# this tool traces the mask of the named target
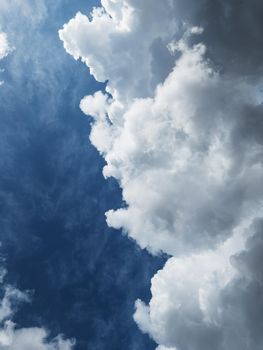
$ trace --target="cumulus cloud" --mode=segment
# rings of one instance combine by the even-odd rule
[[[64,340],[62,336],[60,335],[50,341],[46,341],[49,335],[46,329],[38,327],[20,328],[12,321],[12,317],[18,304],[22,302],[30,302],[30,298],[28,294],[20,291],[12,286],[6,285],[4,282],[4,278],[6,271],[1,267],[1,288],[3,295],[0,305],[0,349],[3,350],[72,350],[74,345],[74,340]]]
[[[149,333],[157,342],[166,346],[175,346],[179,349],[216,349],[225,350],[229,349],[238,350],[252,349],[254,350],[261,349],[263,345],[263,335],[262,316],[263,306],[261,298],[262,288],[262,260],[263,254],[262,233],[263,225],[261,219],[255,221],[251,227],[246,229],[246,234],[238,232],[216,250],[180,258],[170,258],[164,268],[156,274],[152,280],[152,298],[148,307],[138,299],[136,303],[136,311],[134,317],[143,332]]]
[[[253,1],[239,9],[234,1],[195,1],[164,1],[160,2],[129,0],[102,0],[102,7],[94,9],[90,18],[80,13],[61,29],[59,34],[67,52],[86,63],[97,81],[108,81],[106,90],[84,98],[80,105],[83,112],[94,117],[90,138],[107,162],[103,170],[105,177],[113,176],[120,182],[126,207],[106,212],[107,221],[110,226],[122,229],[142,247],[154,253],[163,252],[173,256],[152,280],[152,299],[149,305],[137,300],[135,318],[142,331],[150,334],[160,345],[159,349],[195,350],[212,349],[260,349],[262,345],[260,313],[252,302],[262,291],[260,268],[262,250],[256,248],[262,234],[258,217],[262,207],[262,188],[263,116],[261,82],[261,68],[259,46],[262,36],[262,24],[259,19],[263,9],[259,1]],[[244,43],[238,40],[243,32]]]
[[[234,79],[222,79],[218,73],[212,69],[205,59],[205,46],[200,43],[189,48],[184,40],[169,45],[170,52],[180,51],[181,55],[172,71],[163,83],[158,85],[152,98],[133,98],[123,112],[122,109],[125,104],[122,99],[116,99],[99,92],[92,96],[86,97],[81,103],[82,110],[86,113],[94,116],[95,121],[91,134],[91,141],[104,156],[107,163],[104,169],[104,176],[113,176],[119,180],[123,191],[123,197],[128,206],[119,210],[107,212],[107,220],[110,226],[123,229],[143,247],[155,252],[161,250],[169,254],[177,254],[190,250],[210,247],[230,235],[233,229],[243,215],[257,210],[262,193],[261,189],[262,173],[260,157],[262,150],[261,141],[249,137],[248,123],[257,125],[262,113],[254,94],[255,88],[247,82],[240,84]],[[241,139],[241,131],[248,136]],[[243,148],[241,156],[239,148]],[[256,120],[251,123],[252,118]]]
[[[152,86],[156,84],[156,76],[161,77],[168,74],[174,62],[166,48],[171,36],[175,33],[176,24],[172,15],[173,9],[173,3],[169,0],[154,3],[150,0],[142,1],[102,0],[102,7],[94,9],[91,15],[91,19],[80,13],[59,31],[59,35],[67,52],[71,54],[75,59],[79,58],[89,66],[91,74],[99,81],[109,80],[108,89],[117,99],[121,96],[124,102],[133,97],[147,96],[152,93]]]

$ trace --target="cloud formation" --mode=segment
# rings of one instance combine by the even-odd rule
[[[153,4],[151,0],[141,2],[137,1],[134,7],[134,2],[120,0],[114,1],[102,0],[102,7],[93,9],[90,19],[79,12],[59,33],[61,39],[67,52],[71,54],[75,59],[81,58],[88,66],[92,75],[99,81],[109,80],[108,89],[117,99],[121,98],[124,103],[135,97],[147,96],[152,93],[152,88],[156,83],[156,76],[161,76],[168,73],[173,64],[169,53],[165,48],[176,27],[172,14],[172,4],[169,0],[165,0],[161,3],[157,2]],[[167,59],[169,65],[162,66],[162,59]],[[154,75],[152,69],[158,70]],[[154,24],[158,22],[158,27]]]
[[[1,267],[1,288],[3,295],[0,305],[0,349],[3,350],[73,350],[74,341],[70,340],[64,340],[61,334],[51,341],[47,341],[48,333],[46,329],[38,327],[24,328],[20,328],[12,321],[12,317],[18,304],[22,302],[30,302],[30,298],[28,294],[20,291],[12,286],[5,285],[4,278],[6,271]]]
[[[260,272],[262,234],[260,216],[262,206],[263,154],[262,124],[263,116],[260,72],[262,68],[259,49],[262,31],[259,13],[263,13],[262,5],[257,0],[238,8],[233,0],[197,3],[193,1],[146,1],[102,0],[102,7],[93,10],[90,18],[80,13],[58,32],[65,48],[75,59],[79,58],[89,66],[91,74],[99,81],[108,81],[106,90],[84,98],[80,105],[83,112],[94,117],[90,140],[107,161],[103,171],[106,178],[112,176],[119,180],[126,207],[106,212],[108,225],[122,229],[142,247],[154,253],[163,252],[173,256],[152,281],[152,300],[148,306],[137,300],[135,319],[143,332],[149,333],[160,346],[158,349],[196,350],[211,349],[260,349],[262,345],[262,324],[259,297],[262,287]],[[235,41],[243,33],[244,42]]]
[[[262,151],[260,136],[254,140],[253,134],[260,124],[261,108],[257,100],[256,88],[247,81],[239,82],[239,78],[222,77],[205,58],[206,49],[203,44],[188,46],[189,38],[202,34],[202,30],[197,27],[186,29],[182,39],[176,42],[170,41],[166,54],[172,55],[176,65],[166,79],[153,90],[152,97],[144,98],[145,89],[133,91],[134,85],[132,81],[138,82],[136,74],[142,77],[144,82],[153,74],[143,69],[143,73],[130,69],[129,60],[134,61],[135,67],[141,68],[145,64],[149,70],[152,53],[150,49],[162,31],[157,24],[152,39],[137,32],[149,17],[141,18],[142,14],[146,13],[147,3],[144,9],[134,8],[128,11],[129,17],[122,16],[120,20],[116,13],[118,7],[120,13],[125,13],[128,3],[119,1],[114,12],[109,5],[113,2],[105,2],[105,11],[99,9],[93,10],[93,17],[91,21],[85,16],[79,14],[64,27],[60,34],[66,49],[76,58],[81,57],[91,67],[91,71],[98,80],[109,79],[108,91],[113,92],[112,96],[98,92],[93,96],[86,97],[81,103],[81,108],[86,114],[94,116],[95,121],[91,134],[91,141],[104,156],[107,163],[104,169],[104,176],[113,176],[120,181],[127,208],[108,212],[107,219],[110,225],[117,228],[123,227],[141,246],[155,252],[161,250],[169,254],[176,254],[190,250],[210,247],[229,236],[235,226],[248,212],[257,209],[258,201],[255,197],[261,198],[260,184],[262,179],[260,155]],[[133,36],[146,47],[143,58],[136,59],[135,48],[130,52],[124,52],[129,59],[116,60],[106,50],[114,50],[116,56],[123,51],[123,42],[119,42],[118,36],[124,36],[126,41]],[[102,37],[109,34],[105,23],[117,31],[117,38],[112,34],[98,50],[103,57],[99,56],[90,45],[98,45],[95,36]],[[126,66],[123,84],[119,85],[119,78],[124,76],[112,68],[111,62],[118,67]],[[153,9],[155,23],[159,23],[158,16],[165,10]],[[168,4],[163,3],[163,9],[169,10]],[[94,55],[95,66],[90,59],[90,55]],[[171,33],[167,43],[174,38]],[[170,26],[176,22],[172,17]],[[104,63],[103,56],[110,61]],[[140,9],[141,16],[135,16]],[[178,52],[180,57],[176,60],[175,56]],[[108,63],[111,67],[108,73]]]
[[[238,232],[216,250],[180,258],[172,258],[166,263],[165,267],[154,276],[151,289],[152,298],[148,307],[141,301],[136,301],[136,310],[134,318],[143,332],[149,333],[159,343],[168,346],[174,346],[178,349],[206,349],[210,348],[219,350],[235,349],[261,349],[263,344],[262,327],[262,304],[260,296],[262,292],[262,258],[263,254],[262,235],[262,219],[247,228],[249,235],[246,242],[245,237]]]

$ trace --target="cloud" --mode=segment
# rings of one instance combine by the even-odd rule
[[[19,303],[24,302],[30,302],[30,297],[28,293],[24,293],[13,287],[4,283],[4,278],[6,271],[1,267],[1,290],[4,294],[0,303],[0,349],[3,350],[72,350],[74,345],[74,340],[64,340],[62,336],[59,335],[51,341],[47,341],[48,335],[49,335],[46,329],[38,327],[20,328],[12,321],[12,317]]]
[[[263,247],[262,235],[263,223],[261,219],[255,221],[253,225],[247,228],[243,232],[239,231],[216,250],[180,258],[171,258],[166,264],[163,270],[159,271],[152,280],[152,298],[148,306],[138,300],[136,304],[136,311],[134,317],[143,332],[148,332],[160,344],[167,346],[174,346],[179,349],[215,349],[226,350],[261,349],[263,344],[263,336],[262,317],[263,305],[260,297],[263,285],[262,265]]]
[[[246,76],[258,80],[262,71],[262,52],[261,47],[263,43],[261,34],[263,29],[262,21],[263,7],[261,0],[254,0],[240,4],[239,2],[231,0],[216,0],[212,2],[208,0],[197,2],[193,0],[176,0],[175,11],[174,15],[180,20],[193,25],[202,26],[204,30],[200,38],[204,42],[208,49],[208,57],[224,72],[236,76]]]
[[[229,236],[239,221],[257,210],[261,196],[262,167],[260,157],[262,150],[260,135],[256,140],[252,136],[260,123],[262,111],[253,95],[255,89],[248,82],[238,85],[235,79],[224,80],[209,65],[205,58],[205,48],[201,43],[190,48],[182,41],[169,47],[174,50],[181,50],[181,56],[177,61],[176,66],[164,82],[157,87],[153,98],[138,98],[130,102],[129,106],[121,116],[118,106],[122,103],[98,92],[93,97],[88,96],[81,103],[82,110],[87,114],[93,115],[95,119],[90,138],[92,142],[104,156],[107,163],[104,169],[104,175],[116,177],[120,182],[127,207],[106,213],[109,225],[118,228],[122,228],[143,247],[155,253],[159,251],[174,255],[213,246]],[[160,183],[160,178],[166,179]]]
[[[13,49],[10,45],[8,41],[6,33],[2,32],[0,32],[0,60],[1,60],[7,56]],[[0,85],[1,85],[5,82],[1,81],[0,80]],[[1,72],[3,71],[2,69]]]
[[[263,110],[262,105],[260,52],[262,4],[255,0],[238,10],[234,1],[197,2],[191,1],[164,1],[157,4],[147,1],[104,0],[101,8],[95,8],[89,18],[80,13],[60,30],[59,35],[67,52],[86,63],[97,81],[107,81],[106,92],[98,92],[83,99],[80,104],[82,111],[94,118],[90,139],[107,162],[103,172],[105,177],[113,176],[120,182],[126,207],[106,212],[107,223],[114,228],[121,228],[142,247],[155,254],[163,252],[172,256],[163,269],[152,280],[152,298],[148,306],[137,300],[135,319],[143,332],[149,333],[160,346],[157,350],[169,348],[178,350],[229,349],[258,349],[262,348],[261,303],[257,309],[253,302],[262,291],[260,268],[261,249],[255,247],[263,231],[255,227],[262,207]]]
[[[8,55],[12,50],[12,49],[8,41],[6,33],[2,32],[0,32],[0,59],[2,59]]]
[[[15,329],[15,325],[10,321],[6,321],[3,328],[0,332],[0,349],[3,350],[68,350],[72,349],[73,342],[64,340],[60,337],[55,338],[51,342],[47,342],[46,339],[48,335],[44,329],[40,328],[27,328]]]
[[[154,3],[149,0],[141,2],[136,1],[136,7],[134,6],[135,1],[109,0],[102,0],[103,7],[93,9],[90,20],[85,14],[77,13],[75,17],[58,32],[67,52],[71,54],[75,59],[79,58],[89,66],[91,74],[99,81],[109,80],[108,89],[112,94],[120,96],[126,101],[132,97],[148,96],[152,91],[152,85],[156,83],[156,76],[167,75],[174,62],[166,49],[169,38],[174,33],[176,25],[172,17],[173,6],[171,1],[167,0]],[[162,65],[162,59],[166,59],[169,65]],[[153,67],[156,71],[154,77],[151,71]],[[159,26],[154,25],[158,22]]]

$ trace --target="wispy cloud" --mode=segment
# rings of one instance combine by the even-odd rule
[[[10,52],[14,50],[14,49],[10,44],[8,41],[7,36],[7,34],[3,32],[0,32],[0,60],[1,60],[7,56],[8,56]],[[0,81],[0,85],[3,85],[4,81]],[[0,72],[2,72],[5,70],[1,69]]]
[[[5,350],[72,350],[74,345],[74,340],[64,340],[62,336],[60,335],[50,341],[47,340],[49,334],[45,328],[36,327],[26,328],[19,328],[12,320],[13,314],[20,303],[25,302],[30,302],[30,296],[28,293],[22,292],[12,286],[5,284],[5,278],[6,270],[1,266],[1,278],[0,285],[3,296],[0,302],[0,349]]]
[[[0,32],[0,60],[7,56],[12,50],[12,48],[9,43],[7,37],[6,33],[2,32]]]

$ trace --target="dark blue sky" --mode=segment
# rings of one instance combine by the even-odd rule
[[[10,42],[16,49],[1,65],[6,69],[2,76],[6,83],[0,88],[0,144],[0,196],[2,253],[6,259],[8,274],[6,280],[22,290],[32,290],[32,302],[21,305],[14,319],[20,326],[46,326],[53,336],[62,332],[67,337],[74,337],[77,341],[76,349],[112,349],[117,350],[154,349],[156,345],[139,331],[132,318],[136,298],[149,299],[150,279],[163,264],[164,259],[154,258],[140,249],[120,232],[110,229],[106,226],[104,214],[107,209],[120,207],[121,193],[117,184],[113,179],[105,180],[102,176],[103,161],[88,139],[91,121],[79,111],[79,102],[83,96],[105,87],[95,82],[84,65],[66,54],[56,32],[79,10],[86,13],[96,1],[71,0],[45,1],[47,8],[44,12],[40,9],[33,17],[21,15],[19,8],[0,15],[3,30],[7,32]],[[34,10],[38,1],[29,1]]]

